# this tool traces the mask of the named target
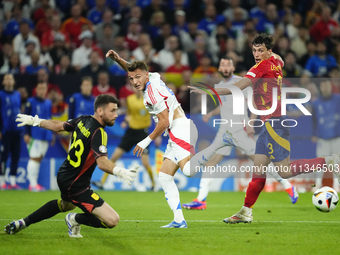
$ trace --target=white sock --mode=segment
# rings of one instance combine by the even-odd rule
[[[211,183],[213,179],[211,178],[201,178],[200,184],[199,191],[197,198],[198,201],[206,201],[207,196],[209,192],[210,186]]]
[[[4,185],[5,183],[5,175],[0,175],[0,186]]]
[[[16,184],[16,176],[12,175],[9,176],[10,184],[11,186],[15,186]]]
[[[181,207],[179,193],[178,189],[174,181],[174,177],[165,173],[161,172],[159,174],[159,182],[164,191],[165,195],[165,197],[171,210],[173,211],[174,215],[174,221],[178,223],[181,223],[184,219],[183,213]]]
[[[286,179],[283,179],[277,172],[273,170],[274,171],[268,171],[269,174],[279,182],[283,185],[284,189],[286,190],[292,187],[291,183]],[[275,169],[274,165],[275,164],[271,163],[270,164],[268,167],[268,169]]]
[[[31,159],[28,161],[27,170],[27,178],[29,181],[31,186],[33,187],[37,185],[38,184],[38,180],[40,165],[40,163]]]

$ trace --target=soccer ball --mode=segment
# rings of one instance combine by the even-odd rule
[[[314,193],[312,199],[313,203],[316,208],[317,209],[322,212],[329,212],[335,209],[337,205],[339,198],[337,192],[333,189],[327,186],[317,189]]]

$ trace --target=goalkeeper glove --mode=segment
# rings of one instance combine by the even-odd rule
[[[120,178],[122,178],[125,182],[131,186],[133,181],[134,181],[133,178],[135,178],[137,175],[139,166],[135,166],[134,168],[130,169],[126,169],[121,167],[115,166],[113,169],[113,175],[115,175]]]
[[[30,115],[22,114],[18,114],[17,117],[16,122],[22,122],[17,125],[19,127],[21,127],[26,125],[35,126],[39,126],[39,128],[42,120],[43,122],[43,119],[40,119],[37,114],[34,117]]]

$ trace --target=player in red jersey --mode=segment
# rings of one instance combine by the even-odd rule
[[[284,64],[280,56],[272,52],[272,48],[274,44],[274,39],[270,35],[264,34],[257,35],[252,43],[253,47],[253,54],[256,64],[247,72],[246,76],[233,85],[242,90],[249,86],[253,86],[254,101],[258,110],[266,110],[272,108],[273,88],[277,88],[277,108],[272,114],[266,115],[262,115],[261,119],[264,123],[262,130],[256,143],[256,147],[253,171],[253,177],[247,189],[244,205],[240,211],[234,215],[222,221],[233,224],[242,222],[249,223],[253,220],[252,209],[265,184],[266,178],[266,169],[271,160],[282,178],[289,178],[303,173],[307,173],[324,168],[330,168],[339,179],[339,168],[340,158],[338,153],[323,158],[307,159],[298,160],[294,162],[290,163],[290,153],[289,128],[281,124],[286,119],[281,114],[281,97],[282,75],[282,68]],[[227,88],[220,88],[215,90],[221,95],[227,95],[232,92]],[[205,92],[197,88],[190,87],[192,92],[204,94]]]

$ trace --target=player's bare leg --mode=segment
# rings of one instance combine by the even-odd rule
[[[149,161],[149,155],[147,154],[142,154],[141,159],[141,161],[143,165],[147,171],[150,177],[152,184],[151,190],[153,190],[155,186],[155,184],[153,174],[152,168]]]
[[[266,174],[264,174],[264,167],[268,166],[271,162],[269,158],[265,155],[261,154],[256,154],[254,160],[253,177],[249,184],[247,189],[246,194],[244,205],[239,212],[230,217],[223,220],[226,223],[233,224],[242,222],[247,223],[251,223],[253,219],[252,213],[252,209],[259,195],[263,189],[265,185],[266,178]]]
[[[178,169],[179,166],[167,158],[165,158],[161,167],[159,175],[159,182],[164,191],[166,198],[170,208],[174,214],[174,220],[170,223],[166,225],[160,228],[186,228],[187,226],[183,214],[181,207],[180,200],[179,192],[177,187],[174,181],[174,175]]]

